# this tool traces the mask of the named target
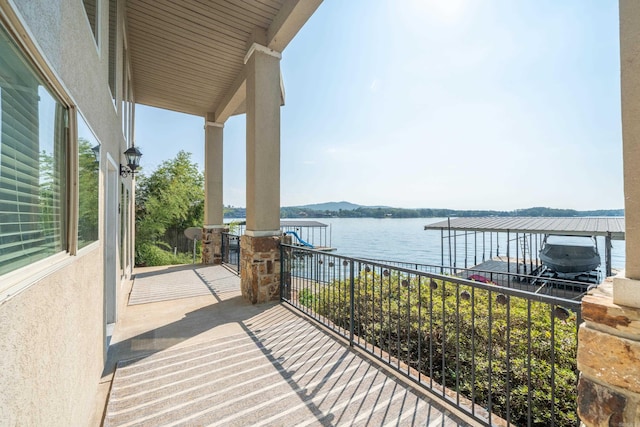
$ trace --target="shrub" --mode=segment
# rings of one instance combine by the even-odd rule
[[[191,254],[179,253],[175,255],[171,252],[164,250],[157,246],[151,243],[143,243],[136,245],[135,262],[137,266],[156,266],[182,264],[187,264],[192,263],[193,259]]]
[[[556,318],[553,324],[550,304],[500,295],[499,289],[491,292],[469,286],[421,277],[393,273],[380,275],[364,270],[354,280],[354,331],[359,338],[402,360],[440,384],[459,392],[483,407],[488,408],[490,396],[492,411],[505,419],[508,407],[510,421],[516,425],[527,425],[529,390],[531,395],[531,417],[533,426],[549,426],[552,416],[557,426],[577,425],[576,400],[577,371],[576,364],[577,338],[575,313],[570,313],[565,321]],[[301,290],[299,302],[314,310],[340,327],[349,329],[349,281],[337,280],[319,288],[315,294],[307,290]],[[555,381],[555,393],[552,406],[552,376]],[[527,378],[530,370],[530,386]]]

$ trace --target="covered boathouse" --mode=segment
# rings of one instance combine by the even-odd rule
[[[545,235],[583,236],[604,237],[605,276],[612,276],[611,255],[612,240],[625,240],[625,219],[618,217],[475,217],[471,218],[453,218],[424,226],[424,230],[441,230],[441,244],[442,264],[445,265],[445,252],[452,261],[458,255],[457,243],[459,238],[464,245],[464,253],[465,265],[472,249],[474,267],[480,262],[485,262],[494,253],[499,256],[501,242],[507,242],[505,250],[507,260],[506,265],[507,271],[511,273],[511,264],[515,264],[512,271],[519,273],[520,262],[532,264],[539,261],[537,257]]]

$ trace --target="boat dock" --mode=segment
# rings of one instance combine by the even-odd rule
[[[442,265],[448,258],[450,266],[456,266],[458,257],[462,258],[465,268],[470,264],[475,265],[493,261],[495,257],[505,257],[507,273],[528,274],[534,270],[532,267],[541,265],[538,255],[546,235],[580,236],[603,237],[605,242],[604,272],[607,277],[612,275],[611,256],[611,240],[625,240],[625,218],[609,217],[604,218],[590,217],[477,217],[475,218],[454,218],[424,226],[424,230],[439,230],[441,235]],[[458,247],[458,242],[464,242],[462,250]]]
[[[582,281],[564,279],[554,274],[541,265],[534,266],[534,270],[530,270],[528,259],[526,267],[520,259],[520,274],[507,271],[515,265],[515,259],[508,260],[504,257],[494,257],[470,268],[465,269],[461,268],[453,269],[454,274],[458,277],[495,284],[502,287],[522,290],[535,293],[546,294],[568,299],[575,299],[581,297],[590,287],[599,283],[601,278],[597,271],[585,276]]]
[[[293,245],[326,252],[338,250],[331,245],[331,225],[313,220],[280,220],[280,228],[282,232],[291,236]],[[237,227],[235,234],[239,236],[244,234],[246,223],[245,221],[235,223]]]
[[[326,252],[337,250],[331,244],[331,230],[329,225],[318,221],[310,220],[281,220],[280,226],[282,231],[286,234],[292,236],[292,244],[302,247]]]

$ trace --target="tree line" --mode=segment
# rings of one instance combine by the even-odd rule
[[[485,217],[489,216],[500,217],[515,217],[519,216],[534,217],[579,217],[624,216],[624,209],[612,209],[581,211],[569,209],[558,209],[546,207],[534,207],[509,211],[487,210],[465,210],[426,208],[412,209],[384,207],[361,207],[351,210],[345,210],[341,209],[336,211],[326,210],[316,210],[303,207],[281,207],[281,218],[319,218],[326,217],[349,218],[422,218],[457,217]],[[246,214],[246,208],[226,207],[225,212],[225,218],[244,218]]]
[[[202,226],[204,219],[204,175],[192,161],[190,153],[180,151],[175,158],[164,162],[154,171],[148,175],[140,173],[136,180],[136,265],[158,265],[189,262],[191,258],[184,246],[183,232],[185,228]],[[510,211],[435,209],[409,209],[386,207],[368,207],[362,206],[355,209],[317,210],[302,206],[302,207],[281,207],[281,218],[318,218],[327,217],[350,218],[408,218],[501,216],[567,217],[590,216],[624,216],[623,209],[586,211],[540,207]],[[81,200],[89,200],[92,204],[81,208],[81,212],[87,212],[88,218],[85,225],[81,220],[81,235],[88,239],[92,238],[90,233],[97,233],[97,194],[88,195]],[[93,183],[98,176],[92,165],[95,161],[88,143],[80,142],[85,154],[81,159],[81,171],[86,171],[87,188],[97,187]],[[224,208],[224,218],[246,218],[246,208],[228,206]],[[81,175],[81,192],[85,176]],[[174,255],[175,248],[178,253]]]

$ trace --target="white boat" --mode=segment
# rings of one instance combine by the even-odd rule
[[[575,274],[591,272],[601,265],[601,259],[597,247],[597,242],[594,237],[586,236],[571,236],[547,235],[544,239],[542,249],[540,250],[539,257],[542,263],[548,268],[559,273],[570,274]]]

